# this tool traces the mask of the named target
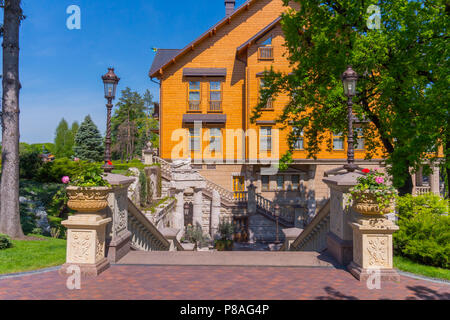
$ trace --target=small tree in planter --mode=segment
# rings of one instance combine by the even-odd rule
[[[364,215],[374,215],[387,214],[393,210],[394,201],[397,195],[397,191],[392,185],[388,184],[384,174],[376,170],[372,171],[368,169],[364,169],[365,176],[357,178],[358,184],[349,190],[353,200],[353,207],[355,211]]]
[[[233,226],[230,222],[226,221],[221,221],[218,228],[219,230],[220,235],[220,239],[215,240],[215,248],[219,251],[231,251],[233,248],[233,241],[232,239],[234,231],[234,227]]]

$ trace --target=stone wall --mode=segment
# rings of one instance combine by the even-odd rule
[[[249,216],[249,237],[250,241],[261,242],[274,242],[276,239],[276,222],[268,219],[260,214],[253,214]],[[282,231],[283,226],[279,225],[278,233],[279,241],[284,242],[284,235]]]

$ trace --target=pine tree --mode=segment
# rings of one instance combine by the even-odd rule
[[[104,152],[103,139],[97,127],[88,114],[84,120],[79,128],[77,133],[75,137],[75,144],[74,148],[75,156],[82,160],[97,161],[102,161],[104,156]]]

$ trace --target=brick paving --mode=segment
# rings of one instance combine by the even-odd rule
[[[148,300],[153,299],[174,300],[258,300],[353,299],[394,299],[398,300],[409,299],[440,299],[450,300],[450,285],[414,279],[402,275],[400,283],[383,282],[381,290],[368,290],[364,283],[357,282],[346,270],[331,268],[260,267],[224,267],[192,266],[153,266],[115,265],[96,278],[82,279],[81,290],[68,290],[65,284],[67,280],[55,271],[4,279],[0,279],[0,300],[11,299],[93,299]]]

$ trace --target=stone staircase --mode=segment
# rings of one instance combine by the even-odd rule
[[[327,235],[330,230],[330,200],[328,200],[321,208],[315,216],[311,221],[300,234],[291,244],[285,243],[280,250],[299,251],[315,251],[320,252],[324,251],[327,247]]]
[[[170,228],[164,228],[159,230],[144,213],[143,214],[132,201],[128,198],[128,230],[132,233],[131,243],[131,247],[133,250],[146,251],[182,251],[183,249],[177,238],[178,230]]]

